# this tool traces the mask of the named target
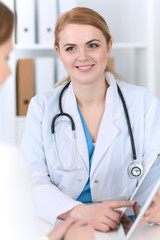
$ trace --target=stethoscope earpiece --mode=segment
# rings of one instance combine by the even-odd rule
[[[128,167],[128,175],[132,178],[138,178],[142,176],[143,172],[143,166],[135,161],[133,162],[135,163],[131,163]]]

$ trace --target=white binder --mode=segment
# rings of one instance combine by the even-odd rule
[[[38,0],[37,3],[37,13],[38,37],[38,43],[45,45],[49,45],[53,46],[54,44],[54,30],[57,17],[57,7],[56,2],[58,1],[52,0]]]
[[[35,0],[16,0],[17,21],[17,36],[16,34],[18,44],[31,44],[35,43],[35,37],[36,33],[35,28]]]
[[[77,7],[77,5],[76,0],[68,0],[70,1],[63,0],[59,0],[59,10],[60,14],[61,14],[75,7]]]
[[[55,83],[55,62],[54,58],[50,57],[40,57],[35,59],[35,90],[36,94],[41,93],[39,92],[47,91],[52,89]]]

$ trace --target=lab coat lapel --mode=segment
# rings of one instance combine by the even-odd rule
[[[72,85],[72,83],[70,83],[70,84],[62,101],[63,101],[62,105],[63,107],[63,111],[67,113],[72,117],[75,124],[76,136],[76,149],[78,150],[82,157],[84,162],[85,162],[87,169],[89,169],[89,158],[87,145],[85,135],[82,124],[77,108],[77,104],[75,96]],[[65,132],[65,133],[69,139],[72,143],[73,145],[73,140],[72,135],[70,132],[70,130],[71,126],[68,126],[68,127]],[[75,157],[76,159],[76,156]]]
[[[107,151],[119,132],[119,130],[116,126],[116,122],[121,116],[120,99],[117,90],[117,88],[115,80],[112,75],[106,76],[108,76],[107,80],[110,86],[107,91],[106,98],[105,110],[101,123],[98,135],[94,154],[92,164],[91,174],[93,172],[105,153]]]

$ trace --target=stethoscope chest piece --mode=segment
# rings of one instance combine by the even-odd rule
[[[142,176],[143,172],[143,166],[135,161],[133,162],[135,163],[131,163],[128,167],[128,175],[132,178],[138,178]]]

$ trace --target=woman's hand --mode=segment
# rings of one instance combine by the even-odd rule
[[[80,220],[75,223],[73,224],[72,225],[66,233],[64,237],[64,240],[95,240],[94,232],[94,228],[90,225],[87,224],[89,223],[82,221],[84,220]]]
[[[54,228],[53,229],[47,236],[50,240],[63,240],[64,238],[64,236],[68,230],[72,225],[74,225],[77,220],[73,218],[68,218],[67,220],[59,224]]]
[[[156,223],[160,223],[160,189],[159,189],[151,204],[145,213],[142,219],[139,224],[139,226],[143,224],[144,223],[149,222]]]
[[[88,223],[81,220],[77,220],[73,218],[68,218],[68,219],[61,223],[56,226],[47,236],[49,239],[50,240],[76,240],[94,240],[94,228],[89,225],[88,224]]]
[[[73,218],[81,219],[86,221],[90,224],[96,229],[105,232],[109,231],[112,229],[116,229],[117,225],[121,224],[120,223],[121,211],[115,209],[123,207],[134,206],[136,202],[132,201],[112,201],[110,202],[104,202],[95,204],[87,205],[83,204],[79,205],[72,209],[71,213],[70,211],[70,216],[75,217]]]

